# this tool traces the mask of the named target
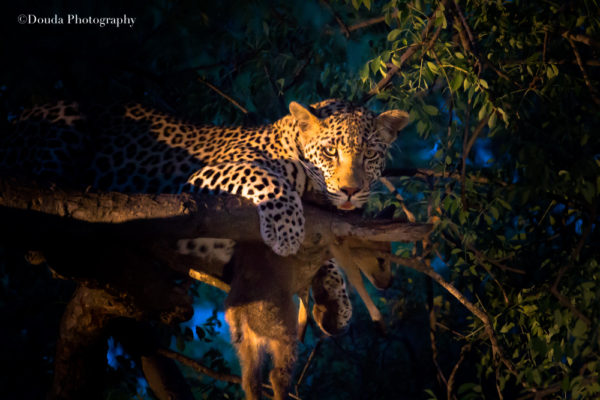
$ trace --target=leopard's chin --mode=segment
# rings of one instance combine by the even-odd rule
[[[338,205],[337,206],[338,209],[347,211],[356,209],[358,207],[349,201],[347,201],[342,204]]]

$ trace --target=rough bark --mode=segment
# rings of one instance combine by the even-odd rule
[[[257,214],[254,206],[245,200],[232,196],[196,196],[188,194],[173,195],[125,194],[113,192],[103,193],[81,192],[20,182],[16,179],[0,177],[0,216],[5,223],[2,232],[42,238],[49,233],[76,233],[80,234],[95,233],[118,234],[122,236],[134,235],[145,238],[168,237],[174,239],[196,237],[226,237],[242,241],[260,240]],[[355,215],[342,215],[305,204],[307,244],[322,244],[336,236],[361,236],[365,239],[388,241],[390,235],[395,235],[393,241],[413,241],[422,239],[432,228],[427,224],[408,224],[395,222],[377,223],[366,221]],[[386,238],[371,237],[369,230],[375,224],[378,236],[384,229]],[[30,228],[36,226],[35,232]]]

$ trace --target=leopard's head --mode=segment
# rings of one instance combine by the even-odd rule
[[[328,100],[306,107],[296,102],[292,102],[289,107],[292,117],[296,120],[299,133],[299,142],[304,158],[303,163],[308,175],[319,192],[323,193],[333,205],[340,209],[349,210],[362,207],[369,196],[371,186],[380,176],[385,164],[386,154],[390,145],[397,138],[397,133],[407,125],[409,118],[408,112],[398,110],[389,110],[378,115],[368,109],[338,100]]]

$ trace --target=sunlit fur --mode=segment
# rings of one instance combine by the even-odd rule
[[[380,132],[381,128],[376,121],[377,115],[368,109],[345,102],[328,100],[313,105],[314,114],[320,121],[314,121],[316,133],[300,143],[304,157],[303,164],[305,170],[318,191],[324,194],[329,202],[338,208],[349,209],[362,207],[368,198],[371,186],[379,177],[384,166],[386,154],[390,144]],[[344,192],[342,188],[357,189],[350,195]],[[334,156],[326,150],[336,149]]]

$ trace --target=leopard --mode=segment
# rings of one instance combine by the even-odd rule
[[[289,113],[273,123],[259,126],[239,126],[227,127],[195,123],[137,103],[114,105],[104,112],[85,114],[80,112],[78,104],[63,101],[49,105],[35,106],[21,115],[16,122],[32,132],[18,132],[0,145],[0,168],[10,166],[46,177],[55,177],[98,189],[132,193],[175,193],[232,194],[248,199],[255,205],[259,216],[261,238],[275,255],[283,257],[294,255],[300,250],[304,237],[303,194],[308,191],[317,193],[335,208],[345,211],[361,208],[367,201],[373,184],[381,175],[388,150],[400,131],[408,124],[409,114],[402,110],[389,110],[378,114],[362,106],[338,99],[328,99],[307,106],[293,100],[289,105]],[[332,258],[325,263],[312,281],[314,297],[334,306],[313,310],[324,331],[333,334],[347,328],[351,308],[337,262]],[[202,256],[207,254],[206,238],[192,238],[179,243],[180,251]],[[235,326],[248,315],[232,318],[231,324]],[[238,349],[248,344],[244,338],[239,338]],[[25,122],[38,121],[37,125]]]
[[[77,105],[62,101],[52,105],[36,106],[21,116],[19,121],[42,120],[47,123],[44,133],[16,135],[16,140],[0,149],[0,166],[12,163],[40,174],[66,175],[67,171],[81,172],[81,160],[92,160],[86,171],[94,188],[125,192],[158,193],[200,192],[205,193],[227,193],[244,197],[256,205],[259,215],[261,236],[276,254],[283,256],[294,254],[299,250],[304,238],[304,218],[301,197],[309,185],[338,209],[351,210],[363,206],[369,196],[371,184],[380,176],[388,148],[408,121],[408,113],[400,110],[386,111],[378,115],[367,109],[339,99],[328,99],[306,107],[294,101],[289,104],[289,114],[271,124],[252,127],[225,127],[193,123],[137,103],[115,106],[87,125],[95,133],[84,138],[76,133],[85,118],[77,110]],[[86,154],[85,148],[93,150],[93,155]]]

